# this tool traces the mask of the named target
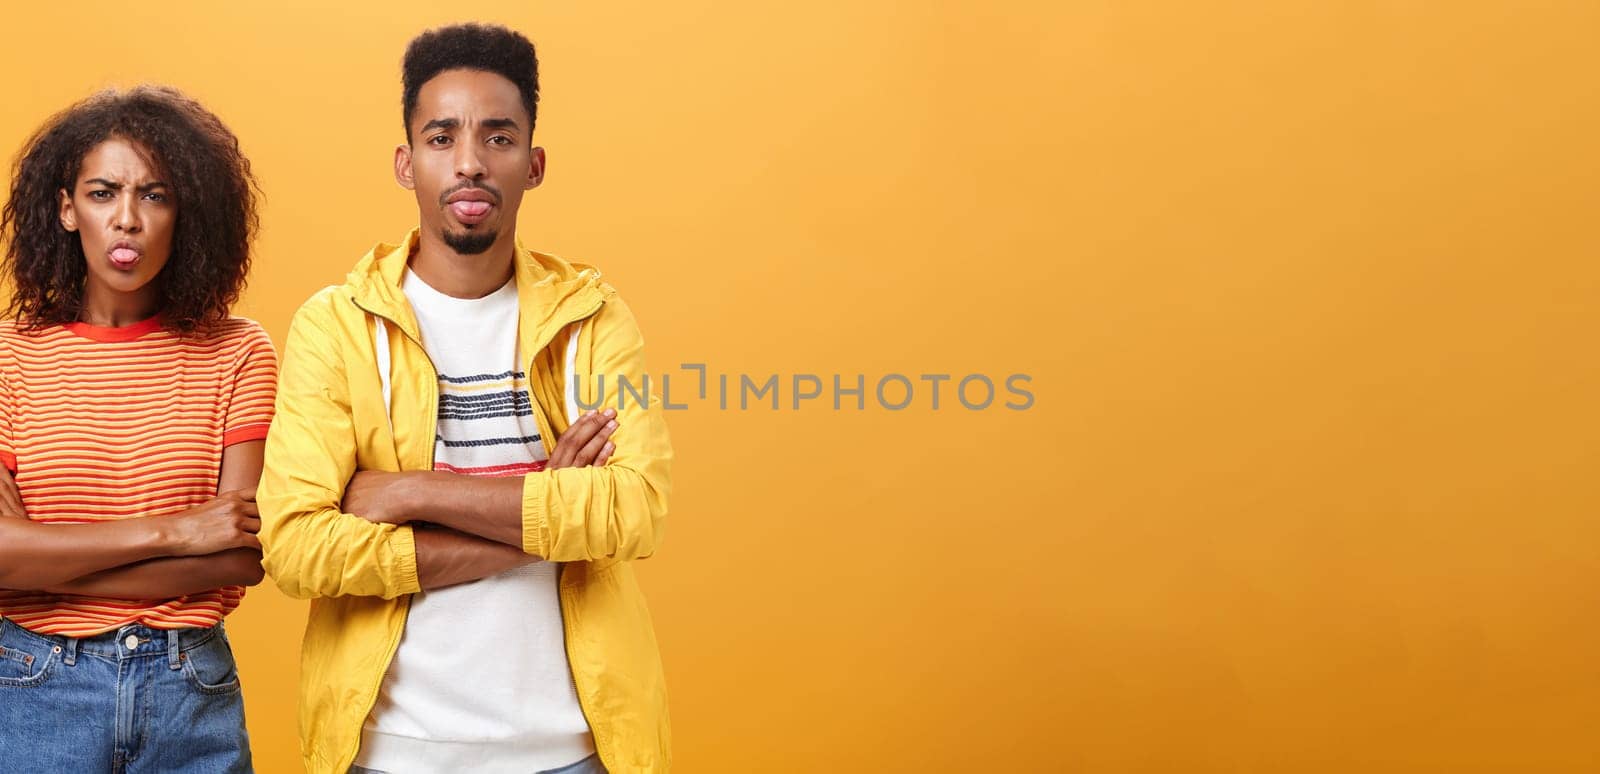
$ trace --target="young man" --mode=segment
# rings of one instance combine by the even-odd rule
[[[506,28],[466,25],[430,30],[412,41],[403,60],[405,143],[395,149],[396,181],[416,194],[421,225],[397,245],[379,245],[358,263],[343,286],[326,288],[304,303],[291,324],[259,498],[266,569],[287,594],[313,600],[303,645],[300,729],[309,772],[660,772],[671,765],[664,679],[652,627],[629,560],[651,556],[662,538],[669,492],[670,445],[659,399],[614,401],[617,381],[645,384],[642,339],[630,310],[593,268],[527,250],[515,239],[516,216],[523,194],[541,183],[546,155],[532,144],[538,90],[535,51],[528,39]],[[579,418],[578,405],[609,407]]]

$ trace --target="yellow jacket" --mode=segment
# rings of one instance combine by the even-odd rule
[[[284,593],[312,601],[302,651],[299,724],[305,766],[310,774],[344,774],[356,756],[361,731],[403,632],[411,595],[419,590],[412,527],[376,524],[340,511],[343,489],[356,470],[432,470],[437,410],[437,375],[420,342],[418,323],[399,285],[418,234],[414,229],[400,246],[379,244],[353,269],[344,285],[326,288],[310,298],[294,316],[283,355],[275,418],[266,444],[265,469],[258,491],[265,567]],[[542,438],[556,439],[576,415],[569,376],[583,403],[619,407],[614,451],[606,466],[545,471],[526,476],[522,498],[523,550],[560,564],[559,591],[568,657],[578,696],[603,764],[612,772],[664,772],[670,768],[670,732],[664,678],[650,617],[629,560],[651,556],[662,539],[670,488],[671,449],[660,398],[647,392],[648,407],[617,392],[617,379],[645,384],[642,336],[627,305],[593,268],[527,250],[519,244],[514,268],[520,304],[519,357],[526,365]],[[379,363],[388,360],[387,381],[380,378]]]

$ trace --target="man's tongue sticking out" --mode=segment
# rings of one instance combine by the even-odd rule
[[[464,200],[450,203],[450,208],[457,219],[463,222],[476,222],[485,216],[492,205],[488,202]]]

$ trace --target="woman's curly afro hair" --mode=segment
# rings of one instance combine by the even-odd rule
[[[13,295],[5,313],[27,330],[80,320],[87,269],[79,235],[65,230],[59,219],[59,191],[73,191],[84,157],[107,138],[122,138],[142,148],[170,188],[178,211],[170,257],[155,280],[160,290],[160,314],[166,328],[186,335],[202,331],[225,319],[243,288],[250,264],[250,246],[259,226],[256,208],[259,189],[235,135],[210,111],[177,90],[162,86],[144,86],[100,92],[55,115],[29,139],[15,164],[9,198],[0,212],[0,238],[6,241],[3,270],[13,283]]]

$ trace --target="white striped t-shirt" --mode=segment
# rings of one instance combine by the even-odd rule
[[[388,772],[430,771],[531,772],[557,768],[582,760],[594,752],[591,733],[579,705],[566,656],[555,563],[539,561],[486,579],[414,595],[402,641],[366,725],[357,765]],[[518,299],[514,280],[481,299],[456,299],[434,289],[408,270],[402,285],[419,321],[423,345],[438,372],[439,400],[435,469],[468,475],[518,476],[543,470],[547,460],[525,374],[517,355]]]

